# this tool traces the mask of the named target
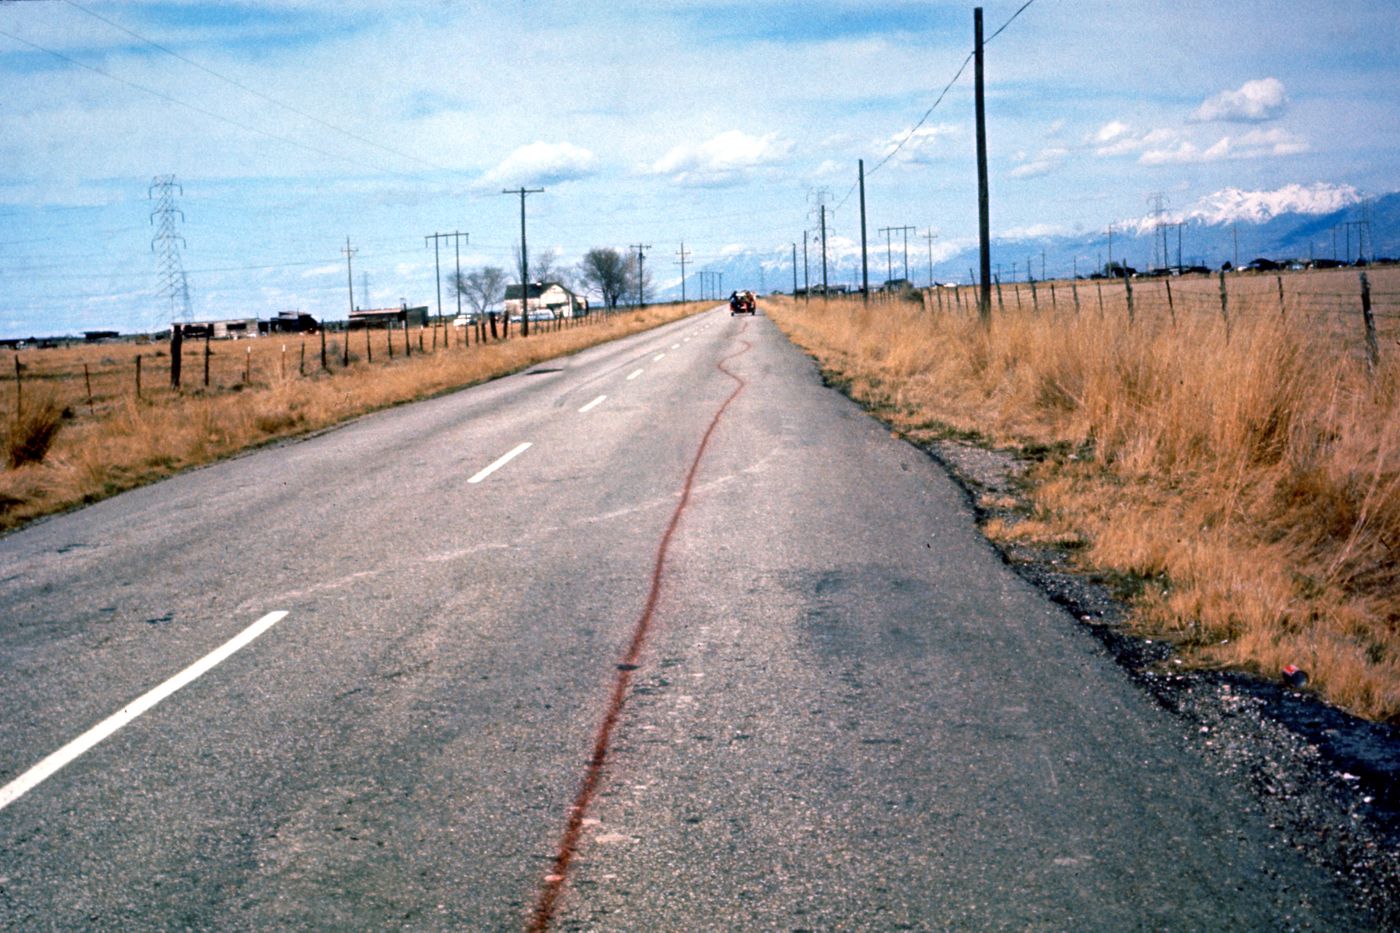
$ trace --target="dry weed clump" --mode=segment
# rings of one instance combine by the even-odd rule
[[[319,369],[319,344],[308,354],[303,377],[300,350],[273,338],[219,344],[215,349],[224,366],[208,390],[197,384],[202,350],[187,353],[183,372],[189,388],[178,392],[159,382],[169,374],[150,364],[141,397],[135,395],[133,362],[139,352],[147,362],[161,359],[150,345],[89,347],[66,351],[35,351],[26,372],[45,380],[61,420],[65,408],[72,416],[60,433],[49,432],[47,456],[14,461],[18,434],[12,427],[8,447],[11,469],[0,470],[0,530],[11,529],[37,517],[96,500],[274,440],[322,429],[372,411],[462,388],[601,343],[685,317],[711,305],[692,302],[618,314],[581,326],[493,343],[451,346],[388,357],[384,334],[375,334],[374,362],[355,362],[343,369],[338,355],[328,353],[333,368],[328,372]],[[21,422],[48,410],[24,395]],[[16,424],[13,393],[0,414]]]
[[[1277,302],[1233,299],[1229,326],[1219,315],[1141,302],[1135,320],[1092,308],[1055,314],[1004,310],[986,331],[973,314],[940,313],[920,305],[774,302],[770,312],[783,328],[856,395],[917,441],[961,433],[1050,452],[1029,474],[1035,518],[1022,525],[988,528],[991,534],[1048,544],[1084,542],[1075,554],[1089,568],[1135,583],[1133,620],[1140,630],[1176,640],[1184,656],[1201,665],[1245,667],[1270,676],[1290,662],[1310,671],[1314,689],[1338,704],[1375,719],[1400,721],[1400,368],[1392,352],[1372,379],[1354,345],[1297,309],[1283,316]]]
[[[65,415],[64,407],[51,395],[47,395],[21,408],[9,422],[5,440],[5,452],[7,465],[12,468],[43,461],[62,426]]]

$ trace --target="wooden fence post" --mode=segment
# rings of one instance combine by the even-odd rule
[[[212,325],[206,325],[204,347],[204,363],[203,380],[204,388],[208,389],[210,382],[210,374],[212,350],[211,345]]]
[[[280,371],[280,377],[284,382],[286,378],[286,361],[287,347],[285,343],[281,346]]]
[[[142,354],[137,354],[135,360],[135,391],[136,397],[139,401],[142,396],[141,378],[142,370]]]
[[[1052,311],[1057,310],[1057,303],[1055,283],[1052,280],[1049,284],[1052,301]]]
[[[1222,317],[1226,327],[1227,341],[1229,340],[1230,334],[1230,321],[1228,311],[1228,295],[1225,269],[1221,269],[1219,275],[1219,279]]]
[[[1035,281],[1032,277],[1029,282],[1031,291],[1033,307],[1034,312],[1038,313],[1039,309],[1038,304],[1038,292]]]
[[[91,383],[89,365],[84,362],[84,373],[87,398],[89,404],[90,414],[95,414],[95,407]]]
[[[1097,282],[1096,287],[1098,303],[1098,308],[1101,320],[1105,315],[1103,297],[1102,282]]]
[[[1174,303],[1170,280],[1166,278],[1165,282],[1166,292],[1169,310],[1174,328],[1177,322],[1174,307]]]
[[[1278,291],[1279,305],[1281,317],[1286,317],[1285,299],[1282,275],[1276,276]]]
[[[365,333],[366,349],[366,360],[368,364],[372,364],[373,360],[372,354],[371,329],[369,321],[366,321],[364,329]]]
[[[16,423],[20,421],[22,413],[22,365],[18,354],[15,354],[14,359],[16,386]]]
[[[1365,329],[1368,374],[1373,378],[1379,363],[1379,355],[1378,342],[1374,318],[1372,309],[1370,289],[1367,275],[1364,271],[1360,273],[1362,313]]]
[[[305,363],[306,345],[304,337],[301,342],[299,365],[299,376],[305,376]]]
[[[245,349],[245,362],[244,385],[251,385],[251,345]]]
[[[1127,307],[1127,312],[1129,323],[1133,323],[1135,318],[1133,294],[1131,281],[1131,277],[1125,268],[1123,271],[1123,279],[1125,284]]]
[[[994,276],[994,281],[996,289],[998,308],[999,313],[1004,313],[1004,306],[1000,280],[998,275]]]
[[[1080,301],[1077,290],[1077,280],[1073,279],[1071,281],[1071,289],[1076,316],[1080,313]]]
[[[170,343],[171,363],[170,375],[172,388],[179,390],[181,381],[183,329],[180,323],[176,322],[171,325],[171,339]]]

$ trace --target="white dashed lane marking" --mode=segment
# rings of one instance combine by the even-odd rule
[[[276,611],[266,615],[222,646],[125,706],[42,760],[0,789],[0,811],[17,800],[65,766],[179,690],[193,682],[242,649],[289,614],[285,611]]]
[[[507,453],[476,474],[468,480],[468,484],[476,484],[486,479],[493,473],[527,450],[533,445],[529,442],[524,442]]]

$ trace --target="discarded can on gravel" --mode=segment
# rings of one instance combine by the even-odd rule
[[[1308,673],[1295,665],[1289,664],[1282,669],[1282,676],[1285,682],[1290,686],[1294,688],[1302,688],[1308,683]]]

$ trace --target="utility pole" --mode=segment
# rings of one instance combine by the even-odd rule
[[[892,245],[891,236],[893,231],[899,228],[886,227],[884,228],[878,228],[877,232],[882,233],[886,236],[887,242],[887,277],[885,285],[887,289],[893,278],[892,271]]]
[[[631,248],[636,249],[638,258],[637,303],[638,308],[644,307],[644,271],[645,249],[651,248],[651,244],[632,244]]]
[[[460,242],[465,239],[469,242],[469,235],[455,230],[452,234],[436,233],[425,236],[425,241],[432,240],[434,244],[435,254],[435,264],[438,270],[438,314],[440,322],[442,318],[441,303],[440,266],[438,262],[439,240],[453,240],[455,249],[455,271],[453,291],[456,295],[457,317],[462,315],[461,303],[462,297],[460,285],[461,281],[460,256]]]
[[[803,241],[803,279],[804,301],[810,301],[810,287],[809,264],[808,243],[810,231],[804,230]]]
[[[989,198],[985,109],[983,11],[980,6],[974,9],[975,53],[975,78],[976,144],[978,179],[980,270],[979,314],[984,327],[989,327],[991,318],[991,280]]]
[[[928,241],[929,287],[932,288],[934,284],[933,271],[933,240],[939,237],[931,227],[927,232],[921,235]]]
[[[1111,223],[1107,229],[1108,243],[1108,263],[1104,270],[1100,271],[1110,271],[1113,264],[1112,246],[1113,238],[1113,226]]]
[[[527,188],[523,187],[516,189],[503,189],[502,194],[518,194],[520,199],[521,239],[521,288],[522,302],[521,325],[521,337],[529,337],[528,276],[528,257],[526,237],[526,212],[525,201],[528,194],[544,192],[543,188]],[[509,332],[509,315],[506,314],[506,331]]]
[[[795,299],[797,290],[797,275],[796,252],[796,243],[793,241],[792,246],[793,287],[793,293]]]
[[[1182,228],[1187,225],[1185,221],[1180,221],[1172,223],[1165,224],[1164,229],[1171,228],[1175,228],[1177,232],[1177,257],[1176,268],[1179,276],[1183,267],[1182,256]]]
[[[435,274],[437,286],[437,304],[438,318],[440,325],[442,321],[441,290],[440,260],[439,247],[438,239],[441,235],[436,233],[432,235],[425,235],[425,246],[429,240],[432,240],[435,254]]]
[[[910,281],[909,275],[908,252],[908,236],[910,231],[918,231],[915,226],[905,226],[889,228],[894,232],[902,232],[904,243],[904,277],[905,281]]]
[[[353,289],[352,257],[359,249],[351,249],[350,240],[347,234],[346,247],[341,251],[345,254],[347,261],[347,282],[349,294],[349,310],[352,314],[354,310]],[[349,367],[349,335],[351,318],[349,313],[346,322],[345,337],[343,344],[343,366]]]
[[[1148,197],[1148,203],[1155,205],[1153,210],[1154,226],[1153,249],[1154,257],[1157,249],[1156,234],[1159,230],[1161,234],[1161,264],[1163,268],[1169,266],[1169,259],[1167,243],[1166,226],[1162,218],[1165,212],[1164,204],[1166,195],[1160,191]]]
[[[821,234],[822,252],[822,275],[823,293],[824,299],[828,294],[827,263],[827,244],[826,211],[824,202],[820,207]]]
[[[868,305],[869,299],[868,266],[867,233],[864,162],[862,158],[858,163],[859,171],[860,204],[861,224],[861,256],[862,278],[862,293],[863,299]]]
[[[685,248],[682,241],[678,254],[682,275],[681,285],[682,289],[682,303],[684,304],[686,300],[686,276],[685,269],[687,261],[691,255]]]

